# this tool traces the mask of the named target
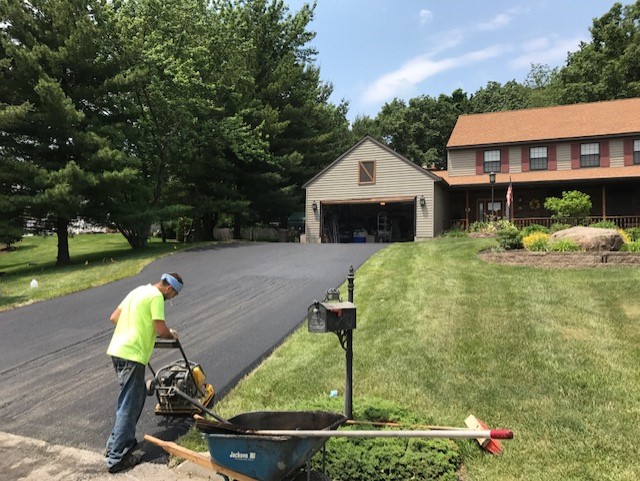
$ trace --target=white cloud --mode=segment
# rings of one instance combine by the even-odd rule
[[[424,25],[431,21],[433,17],[433,15],[431,11],[425,9],[421,9],[419,13],[420,23],[422,25]]]
[[[460,56],[437,60],[430,59],[433,54],[426,54],[409,60],[397,70],[384,75],[376,80],[365,89],[362,98],[365,103],[377,103],[410,92],[413,87],[428,78],[445,71],[479,62],[502,55],[509,49],[502,45],[496,45],[484,49],[470,52]]]
[[[553,66],[561,64],[566,60],[568,51],[577,51],[580,43],[585,38],[576,37],[574,38],[555,39],[541,38],[532,40],[522,45],[523,54],[515,58],[509,62],[509,66],[514,69],[525,68],[537,63]]]
[[[505,13],[501,13],[494,17],[491,21],[484,23],[477,24],[475,27],[476,30],[483,31],[494,31],[502,28],[508,25],[512,21],[512,16]]]

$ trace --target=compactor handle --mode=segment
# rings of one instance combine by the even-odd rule
[[[181,348],[180,340],[176,339],[156,339],[155,344],[155,348]]]

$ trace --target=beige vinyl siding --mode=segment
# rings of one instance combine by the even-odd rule
[[[510,147],[509,150],[509,173],[522,173],[522,147]]]
[[[561,143],[557,145],[556,151],[557,161],[557,170],[571,170],[571,143]]]
[[[476,175],[476,155],[474,149],[466,149],[462,150],[448,151],[448,168],[449,176],[461,176]]]
[[[425,197],[426,204],[424,208],[418,204],[416,208],[416,237],[433,237],[433,214],[434,210],[433,199],[434,179],[383,148],[370,141],[366,141],[357,148],[348,154],[323,173],[306,187],[306,233],[308,242],[317,242],[320,235],[321,201],[357,201],[361,199],[392,197]],[[374,184],[358,184],[358,165],[359,161],[376,161],[376,177]],[[319,208],[314,212],[311,207],[314,200]]]
[[[624,167],[624,144],[623,139],[611,139],[609,143],[610,163],[610,167]]]

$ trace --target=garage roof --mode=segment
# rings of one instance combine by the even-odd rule
[[[301,187],[306,188],[318,178],[322,176],[325,172],[335,165],[367,141],[371,141],[372,142],[381,148],[387,151],[402,161],[414,168],[419,172],[429,177],[433,180],[437,182],[441,181],[442,179],[430,171],[423,168],[403,156],[384,144],[369,135],[366,135],[351,148],[323,169]]]

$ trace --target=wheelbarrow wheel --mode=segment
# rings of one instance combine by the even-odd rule
[[[311,481],[332,481],[332,479],[326,474],[320,471],[312,470],[308,473],[306,471],[298,473],[293,479],[292,481],[307,481],[308,478]],[[307,477],[309,473],[309,478]]]

